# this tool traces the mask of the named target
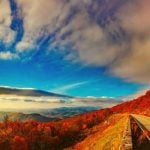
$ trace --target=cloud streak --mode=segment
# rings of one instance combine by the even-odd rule
[[[65,85],[61,87],[55,88],[57,89],[53,89],[50,91],[58,93],[63,93],[63,94],[67,93],[68,90],[74,89],[79,87],[83,85],[87,85],[85,84],[89,83],[89,81],[82,81],[84,82],[79,82],[71,84]]]
[[[69,98],[67,99],[55,97],[43,97],[25,96],[9,95],[9,96],[4,95],[0,95],[0,102],[4,104],[0,106],[1,109],[22,109],[35,108],[33,109],[42,108],[51,108],[68,107],[78,107],[82,106],[87,107],[98,107],[103,108],[110,107],[122,102],[120,99],[116,99],[108,97],[102,97],[96,98],[92,97],[88,98]]]

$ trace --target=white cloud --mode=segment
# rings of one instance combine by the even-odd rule
[[[125,80],[130,81],[150,84],[150,33],[150,22],[149,18],[150,10],[150,1],[148,0],[144,0],[142,1],[138,0],[131,3],[122,9],[119,15],[121,22],[122,27],[124,28],[127,33],[131,35],[129,44],[127,45],[130,45],[129,49],[125,50],[128,52],[120,59],[116,60],[116,62],[112,65],[111,70],[114,74],[125,79]]]
[[[16,49],[18,53],[20,53],[31,50],[35,48],[35,45],[32,43],[28,41],[23,41],[19,42],[16,46]]]
[[[76,57],[73,59],[78,59],[80,60],[87,64],[102,65],[100,66],[106,65],[110,63],[124,50],[124,46],[120,46],[114,44],[110,44],[102,28],[95,22],[90,17],[87,11],[83,9],[82,11],[79,11],[68,25],[61,29],[60,33],[57,34],[55,43],[54,43],[56,46],[59,45],[62,47],[66,46],[69,42],[71,44],[73,49],[77,50],[79,56],[78,58]],[[62,40],[62,37],[67,33],[71,32],[70,33],[66,38]]]
[[[5,60],[18,59],[19,57],[17,54],[13,53],[12,53],[9,51],[3,51],[1,52],[0,53],[0,58],[1,60]]]
[[[20,9],[21,9],[21,14],[19,15],[23,16],[24,22],[24,28],[25,32],[22,41],[18,44],[17,48],[19,49],[20,53],[23,47],[23,52],[26,48],[28,51],[28,47],[29,45],[29,50],[31,45],[28,43],[33,43],[33,46],[37,45],[36,44],[36,40],[41,37],[44,36],[45,36],[51,33],[56,29],[57,19],[59,17],[63,10],[63,1],[57,0],[35,0],[29,1],[31,0],[17,0],[17,3]],[[28,41],[30,42],[27,42]]]
[[[13,41],[15,37],[15,32],[10,28],[11,22],[12,20],[10,7],[9,2],[8,0],[1,0],[0,3],[0,40],[1,40],[6,44],[10,44],[12,41],[13,43]]]
[[[148,0],[135,0],[137,1],[133,1],[126,4],[125,7],[121,8],[120,13],[118,15],[119,19],[120,17],[122,27],[126,29],[127,32],[136,34],[150,34],[150,21],[149,17],[150,11],[150,1]]]
[[[6,48],[7,46],[7,45],[12,43],[14,40],[16,34],[15,33],[15,32],[8,27],[3,25],[0,25],[0,40],[4,41],[2,42],[6,44]]]
[[[116,75],[121,77],[128,81],[131,81],[143,83],[150,83],[150,38],[145,38],[147,39],[134,39],[131,44],[132,44],[131,48],[132,50],[128,55],[120,60],[111,68],[113,73]]]

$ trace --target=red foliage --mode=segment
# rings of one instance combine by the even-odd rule
[[[150,91],[149,91],[147,92],[146,93],[146,94],[138,98],[131,101],[125,102],[121,104],[115,106],[110,109],[115,113],[134,113],[141,114],[150,115],[149,112],[150,114],[149,109],[150,111]]]
[[[104,110],[96,111],[92,112],[62,120],[61,121],[44,123],[35,121],[28,121],[24,122],[16,121],[15,122],[11,121],[0,123],[0,149],[9,150],[9,149],[14,150],[35,150],[39,149],[43,150],[50,149],[64,149],[62,148],[68,147],[73,144],[79,139],[80,139],[82,134],[84,130],[88,129],[98,124],[106,119],[111,113],[109,109],[102,109]]]
[[[11,150],[28,150],[27,142],[26,141],[24,137],[19,136],[15,136],[11,141],[10,145],[11,143]]]
[[[147,92],[147,94],[136,99],[131,101],[120,104],[109,109],[103,109],[91,112],[81,115],[76,116],[55,122],[41,123],[43,122],[33,121],[28,121],[24,122],[16,121],[15,122],[6,120],[5,121],[0,123],[0,149],[5,150],[38,150],[38,149],[43,150],[52,149],[50,150],[58,149],[62,149],[70,146],[74,144],[80,140],[84,138],[83,135],[84,131],[104,121],[111,115],[114,113],[122,113],[126,112],[131,113],[147,113],[147,115],[150,115],[146,110],[150,110],[150,92]]]

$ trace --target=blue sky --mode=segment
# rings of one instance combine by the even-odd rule
[[[58,93],[84,97],[91,96],[100,97],[104,96],[111,97],[122,97],[134,94],[138,91],[149,87],[150,79],[150,74],[149,69],[150,59],[149,47],[150,49],[149,36],[150,22],[148,21],[147,16],[149,9],[147,5],[150,3],[147,0],[134,2],[128,2],[125,0],[116,0],[112,2],[111,0],[98,0],[94,1],[90,0],[77,1],[55,0],[34,1],[24,0],[2,0],[0,8],[0,86],[24,87],[28,87],[50,91]],[[141,8],[137,16],[133,10],[138,10],[140,5]],[[130,16],[124,13],[125,9],[130,12]],[[139,17],[143,18],[143,24],[141,27],[141,22]]]
[[[141,88],[141,85],[136,83],[129,83],[125,82],[121,79],[114,77],[109,76],[106,72],[104,68],[96,67],[81,67],[81,65],[77,64],[71,64],[68,62],[63,62],[63,60],[59,60],[54,62],[50,59],[49,58],[48,63],[43,62],[39,64],[38,61],[33,61],[21,62],[21,63],[17,61],[5,61],[1,62],[2,66],[0,69],[1,75],[0,81],[1,85],[5,85],[15,87],[29,87],[51,91],[58,93],[67,94],[77,96],[106,96],[113,97],[117,96],[117,97],[129,95],[138,90]]]

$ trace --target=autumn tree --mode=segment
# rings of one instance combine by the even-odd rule
[[[28,146],[26,141],[24,137],[19,136],[15,136],[11,141],[10,143],[11,147],[11,150],[28,150]]]

